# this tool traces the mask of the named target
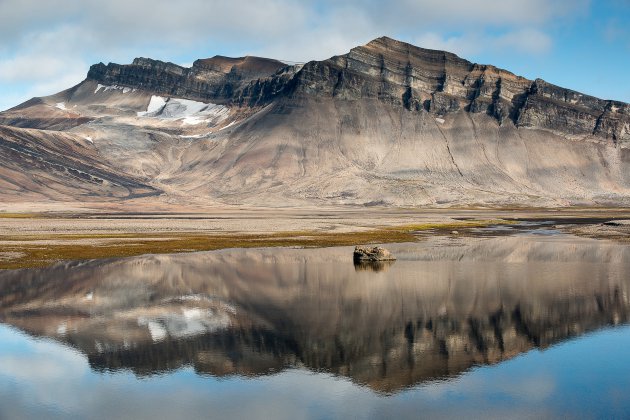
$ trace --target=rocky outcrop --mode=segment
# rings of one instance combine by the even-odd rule
[[[621,102],[599,99],[550,84],[540,79],[532,81],[490,65],[475,64],[448,52],[424,49],[385,37],[381,37],[363,46],[352,49],[348,54],[337,56],[325,61],[307,63],[297,76],[296,91],[306,95],[326,96],[349,100],[376,99],[417,111],[425,110],[437,116],[442,116],[462,110],[473,113],[486,113],[502,123],[510,122],[521,127],[549,129],[572,135],[593,135],[618,141],[630,141],[630,105]]]
[[[355,264],[365,262],[371,262],[392,261],[396,259],[387,249],[377,246],[356,246],[353,253],[353,259]]]
[[[271,76],[288,65],[279,61],[270,59],[250,56],[238,58],[231,58],[220,56],[216,56],[212,58],[196,60],[191,68],[186,68],[169,62],[165,62],[144,58],[136,58],[131,65],[121,65],[113,63],[106,65],[102,63],[91,66],[87,77],[102,84],[128,86],[147,90],[164,95],[181,97],[219,103],[230,102],[242,89],[253,81]]]
[[[630,142],[630,105],[616,101],[606,101],[553,85],[537,78],[533,83],[515,120],[517,125],[525,127],[553,129],[564,133],[580,135],[591,134],[617,141]]]
[[[116,84],[146,89],[161,94],[246,106],[264,105],[282,96],[303,96],[330,97],[342,100],[374,99],[418,112],[426,111],[439,117],[460,111],[488,114],[502,124],[511,123],[519,127],[547,129],[569,135],[592,135],[618,142],[630,142],[630,105],[618,101],[603,100],[553,85],[539,79],[532,81],[493,66],[472,63],[449,52],[421,48],[382,36],[365,45],[354,48],[348,53],[322,61],[312,61],[303,66],[288,66],[280,61],[256,57],[230,58],[220,56],[195,61],[191,68],[144,58],[136,58],[131,65],[107,64],[99,63],[90,68],[88,78],[104,84]]]

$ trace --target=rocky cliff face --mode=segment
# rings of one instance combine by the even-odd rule
[[[322,61],[312,61],[303,66],[288,66],[278,61],[254,57],[234,59],[217,56],[211,59],[197,60],[189,70],[174,64],[141,58],[135,60],[131,65],[101,64],[93,65],[88,74],[89,78],[104,84],[116,84],[147,89],[158,93],[242,105],[264,105],[283,95],[329,97],[345,100],[375,99],[417,112],[426,111],[439,117],[460,111],[488,114],[502,124],[509,122],[519,127],[540,128],[578,136],[593,135],[619,142],[630,142],[630,105],[617,101],[603,100],[556,86],[539,79],[532,81],[490,65],[475,64],[448,52],[424,49],[383,36],[346,54]]]
[[[216,56],[212,58],[196,60],[191,68],[185,68],[172,63],[167,63],[146,58],[136,58],[131,65],[122,65],[111,63],[107,65],[101,63],[91,66],[87,78],[109,85],[118,85],[144,89],[160,94],[220,103],[233,100],[236,92],[240,92],[249,83],[272,75],[288,65],[276,60],[250,56],[239,58],[232,58]]]
[[[493,66],[475,64],[444,51],[428,50],[384,37],[353,49],[347,54],[319,62],[309,62],[296,76],[296,90],[307,95],[327,96],[354,100],[363,98],[376,99],[417,111],[425,110],[439,117],[462,110],[467,112],[489,114],[503,124],[509,121],[517,126],[547,129],[573,135],[594,135],[616,141],[630,141],[630,105],[621,102],[599,99],[550,84],[540,79],[532,81]]]

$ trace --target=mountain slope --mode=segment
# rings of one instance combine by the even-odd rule
[[[95,196],[99,196],[103,199],[126,199],[158,194],[158,190],[143,183],[102,163],[94,148],[90,139],[58,132],[23,129],[0,126],[0,187],[1,195],[4,200],[28,199],[42,201],[70,201],[90,199]]]
[[[189,68],[142,58],[129,65],[93,65],[85,82],[48,98],[38,98],[0,114],[0,124],[63,131],[80,138],[92,138],[90,149],[104,166],[163,193],[154,200],[275,206],[312,204],[455,205],[627,205],[630,201],[630,105],[621,102],[601,100],[537,80],[531,81],[492,66],[474,64],[446,52],[423,49],[384,37],[351,50],[348,54],[301,65],[286,65],[278,61],[254,57],[233,59],[219,56],[197,61]],[[93,189],[93,199],[110,197],[109,192]],[[32,142],[51,134],[32,130]],[[18,191],[2,189],[0,193],[19,199]],[[22,170],[20,176],[28,178],[31,170]]]

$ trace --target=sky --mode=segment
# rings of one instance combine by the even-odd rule
[[[34,96],[45,96],[68,88],[83,80],[91,64],[102,62],[130,63],[135,57],[148,57],[190,66],[195,59],[221,55],[232,56],[255,55],[299,62],[323,59],[348,52],[352,48],[384,35],[423,47],[451,51],[473,62],[495,65],[531,79],[541,78],[555,84],[606,99],[630,101],[630,0],[347,0],[106,0],[0,0],[0,110],[14,106]]]

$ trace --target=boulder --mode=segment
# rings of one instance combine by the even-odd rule
[[[381,247],[377,246],[356,246],[354,250],[353,259],[355,263],[369,262],[384,261],[392,261],[396,259],[389,251]]]

